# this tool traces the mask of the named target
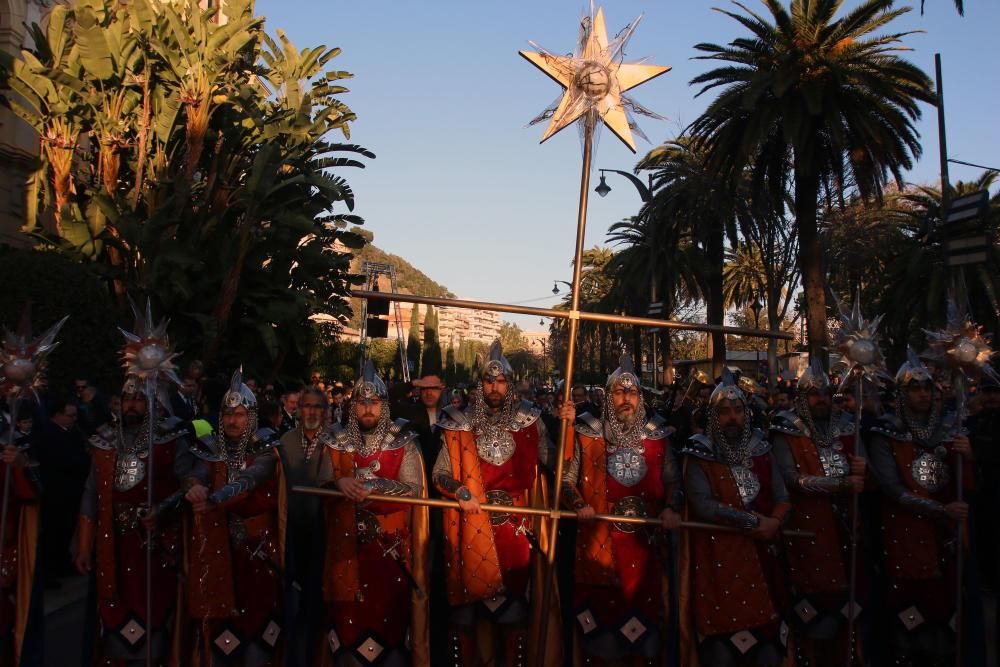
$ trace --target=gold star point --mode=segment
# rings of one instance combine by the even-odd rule
[[[622,94],[670,70],[669,66],[620,62],[624,47],[642,16],[640,16],[612,41],[608,41],[603,11],[600,7],[594,16],[585,18],[580,43],[574,56],[559,56],[541,49],[536,52],[520,50],[519,54],[559,84],[565,90],[555,108],[542,114],[532,123],[551,118],[540,142],[545,141],[589,112],[595,112],[604,123],[632,152],[636,151],[631,124],[627,112],[627,106],[656,117],[633,103]]]

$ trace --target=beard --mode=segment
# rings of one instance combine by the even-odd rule
[[[129,411],[122,414],[122,423],[126,426],[137,426],[141,424],[145,414]]]
[[[322,424],[322,418],[310,416],[309,418],[303,418],[302,421],[304,429],[309,430],[315,430],[319,428]]]
[[[636,410],[630,406],[623,406],[615,410],[615,415],[618,420],[624,424],[630,425],[635,421],[636,415]]]
[[[359,428],[364,432],[367,432],[371,431],[377,427],[380,419],[369,413],[357,416]]]
[[[495,410],[502,407],[506,396],[497,392],[492,392],[488,394],[484,394],[484,401],[489,409]]]
[[[810,409],[810,412],[813,418],[818,419],[829,419],[831,412],[830,406],[826,405],[821,406],[816,406]]]
[[[738,442],[742,435],[743,429],[742,427],[730,426],[721,429],[724,436],[729,443],[734,443]]]

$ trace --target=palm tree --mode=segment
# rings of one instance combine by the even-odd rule
[[[654,224],[647,218],[636,216],[613,224],[609,230],[607,242],[620,247],[606,269],[614,276],[611,298],[635,315],[645,316],[647,304],[657,300],[663,303],[663,317],[672,317],[679,303],[688,303],[700,297],[699,277],[705,263],[688,237],[678,237],[676,226]],[[672,361],[670,331],[663,328],[660,337],[660,350],[669,373]],[[633,327],[633,352],[637,364],[641,362],[641,327]],[[655,374],[659,360],[649,356]]]
[[[744,13],[724,12],[752,33],[725,46],[703,43],[695,47],[706,54],[698,58],[725,63],[690,82],[703,85],[698,95],[721,87],[720,94],[690,128],[699,148],[706,150],[709,165],[723,178],[734,182],[753,164],[754,183],[777,197],[791,178],[794,182],[794,212],[800,246],[799,261],[807,305],[810,355],[826,360],[827,345],[824,258],[817,227],[818,200],[824,184],[838,191],[849,178],[863,198],[880,197],[890,174],[899,182],[921,151],[915,122],[920,116],[919,102],[936,103],[930,80],[923,71],[896,55],[908,33],[876,33],[910,9],[894,9],[894,0],[867,0],[835,20],[843,0],[791,0],[788,10],[777,0],[765,0],[771,20],[740,6]]]
[[[652,226],[662,228],[657,232],[663,240],[675,240],[687,236],[704,253],[705,258],[699,278],[701,285],[700,291],[705,298],[708,324],[724,325],[725,309],[723,291],[723,271],[726,236],[735,241],[736,235],[735,198],[727,183],[720,182],[709,169],[705,152],[688,137],[683,136],[653,149],[637,164],[637,169],[653,170],[653,197],[640,212],[640,216],[648,219]],[[720,333],[712,333],[713,372],[718,376],[726,359],[725,336]]]

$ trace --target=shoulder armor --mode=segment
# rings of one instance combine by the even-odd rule
[[[217,462],[222,460],[222,457],[218,454],[217,443],[214,436],[210,434],[194,440],[190,445],[189,450],[192,454],[201,459],[210,462]]]
[[[115,425],[110,422],[99,427],[96,431],[96,435],[106,441],[111,442],[115,440],[118,434],[118,431]]]
[[[877,422],[871,428],[872,433],[896,440],[905,441],[911,441],[912,437],[901,420],[895,414],[885,414],[879,418]]]
[[[749,455],[752,457],[757,457],[769,453],[771,450],[771,444],[761,431],[758,429],[754,429],[751,434],[749,446]]]
[[[325,431],[321,433],[322,442],[325,446],[338,451],[348,451],[349,436],[346,428],[340,424],[336,422],[329,431]]]
[[[116,436],[111,434],[108,438],[105,430],[106,427],[102,427],[98,432],[91,436],[88,441],[91,446],[98,449],[107,450],[115,449]]]
[[[256,432],[255,437],[258,440],[271,442],[269,441],[280,440],[282,434],[270,427],[262,427]]]
[[[664,419],[660,415],[653,413],[647,420],[644,429],[644,438],[650,440],[658,440],[667,438],[677,430],[673,427],[668,425]]]
[[[536,422],[541,414],[541,409],[537,407],[532,403],[522,399],[517,406],[512,419],[511,430],[516,432],[525,428]]]
[[[250,456],[258,455],[268,450],[278,447],[280,444],[280,438],[260,438],[255,434],[251,439],[247,446],[247,455]]]
[[[386,437],[386,441],[381,448],[384,451],[396,450],[415,440],[418,437],[416,433],[406,428],[410,421],[402,418],[398,418],[394,420]]]
[[[716,459],[713,446],[710,438],[703,434],[697,434],[690,437],[688,441],[681,449],[681,454],[690,455],[704,460],[713,461]]]
[[[853,435],[855,431],[855,420],[853,414],[845,412],[840,412],[838,421],[836,425],[838,431],[840,435]]]
[[[188,430],[187,423],[176,417],[169,417],[159,421],[154,439],[154,444],[163,444],[174,440],[187,434]]]
[[[603,437],[603,424],[598,418],[588,412],[584,412],[578,415],[574,425],[577,432],[584,436],[592,438],[599,438]]]
[[[788,435],[797,436],[807,436],[806,430],[802,421],[796,412],[792,411],[780,411],[775,414],[770,423],[770,430]]]
[[[453,431],[471,431],[471,423],[468,417],[463,411],[452,406],[447,406],[442,411],[438,421],[437,426],[443,429]]]

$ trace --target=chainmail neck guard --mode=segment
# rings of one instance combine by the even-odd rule
[[[349,444],[354,446],[355,450],[362,456],[367,457],[380,450],[392,425],[387,404],[383,403],[378,422],[372,430],[367,432],[362,432],[356,413],[357,404],[353,404],[348,416],[346,430]]]
[[[930,413],[925,423],[921,424],[922,420],[910,409],[909,402],[904,397],[905,388],[897,393],[895,401],[896,410],[906,429],[917,439],[928,443],[938,430],[943,410],[941,392],[932,384],[932,399]]]
[[[744,413],[744,425],[738,442],[730,443],[723,432],[720,425],[717,412],[717,404],[710,404],[708,415],[708,434],[711,440],[715,455],[718,461],[731,466],[737,465],[749,468],[752,460],[750,455],[752,432],[750,411],[746,403],[741,401]]]
[[[621,448],[637,448],[644,439],[644,434],[647,417],[646,409],[644,403],[640,399],[634,418],[630,421],[624,421],[619,419],[613,407],[613,402],[609,396],[605,401],[602,415],[605,439],[608,444]]]
[[[806,394],[798,393],[793,402],[795,411],[804,424],[809,435],[818,446],[825,447],[831,447],[838,438],[833,435],[833,425],[840,422],[842,415],[842,411],[832,404],[828,419],[824,422],[817,422],[810,411]]]
[[[226,438],[224,431],[220,426],[217,437],[217,445],[218,453],[223,457],[227,471],[227,481],[233,481],[245,467],[250,445],[258,429],[258,415],[256,405],[247,409],[248,417],[246,426],[237,441],[231,441]]]

